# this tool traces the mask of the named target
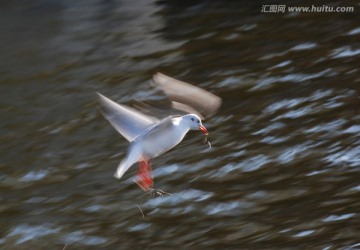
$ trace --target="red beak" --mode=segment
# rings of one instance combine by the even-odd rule
[[[199,128],[201,131],[202,132],[207,136],[208,135],[208,131],[207,130],[204,126],[200,125]]]

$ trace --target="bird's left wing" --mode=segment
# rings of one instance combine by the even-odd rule
[[[153,118],[131,108],[114,102],[108,98],[98,93],[100,105],[100,110],[104,116],[117,131],[129,141],[131,141],[140,134],[147,128],[158,121],[157,119]]]

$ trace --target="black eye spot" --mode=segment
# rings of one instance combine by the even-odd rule
[[[197,121],[198,125],[200,122],[198,119]]]
[[[194,121],[194,118],[191,118],[192,121]]]

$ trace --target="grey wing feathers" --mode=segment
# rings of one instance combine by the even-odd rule
[[[207,91],[200,88],[167,76],[160,73],[158,73],[153,76],[153,84],[157,87],[164,91],[165,93],[172,102],[173,107],[180,110],[187,112],[195,112],[192,110],[196,110],[205,116],[205,117],[214,114],[218,110],[221,105],[221,98]]]
[[[156,123],[155,123],[144,130],[140,135],[140,136],[144,136],[147,138],[154,136],[157,136],[157,133],[171,128],[173,125],[172,121],[174,117],[175,118],[180,117],[179,115],[172,115]],[[136,141],[136,137],[134,140]]]
[[[129,141],[131,141],[137,136],[154,123],[158,121],[157,119],[147,116],[129,107],[122,105],[116,103],[104,96],[98,93],[99,98],[100,106],[99,105],[100,110],[104,116],[117,131]]]

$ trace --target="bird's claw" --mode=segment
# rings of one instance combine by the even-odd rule
[[[158,189],[150,189],[149,191],[151,199],[152,198],[167,196],[170,196],[171,194],[162,190]]]

